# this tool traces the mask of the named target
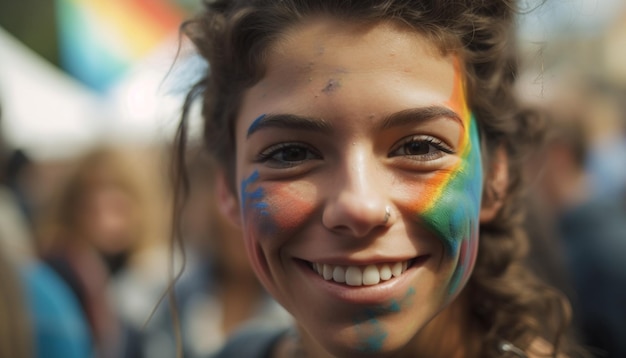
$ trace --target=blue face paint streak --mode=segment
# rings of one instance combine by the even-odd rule
[[[269,210],[269,205],[263,201],[265,194],[263,188],[259,187],[252,191],[248,191],[248,187],[259,179],[259,175],[258,171],[254,171],[250,176],[242,181],[240,186],[241,198],[241,206],[244,219],[248,216],[248,209],[258,214],[259,224],[262,232],[270,233],[274,230],[275,226],[271,218]]]
[[[248,129],[247,134],[248,136],[257,129],[258,125],[263,119],[266,115],[267,114],[262,114],[254,120]]]
[[[365,353],[372,353],[379,352],[383,349],[384,342],[388,335],[383,326],[372,311],[368,311],[364,314],[367,315],[356,322],[355,328],[359,343],[358,349]]]
[[[398,301],[394,299],[389,306],[389,311],[394,312],[398,312],[403,308],[408,306],[412,304],[413,300],[412,299],[416,292],[414,288],[410,287],[405,294],[405,296],[399,301]]]
[[[470,265],[474,258],[479,234],[478,224],[478,220],[481,204],[483,178],[479,136],[475,117],[472,115],[470,123],[470,142],[471,148],[465,164],[462,169],[462,185],[458,189],[465,193],[465,200],[457,200],[456,205],[450,213],[450,233],[457,244],[452,254],[459,254],[458,262],[450,282],[449,291],[450,294],[457,292],[459,288],[464,282],[463,278],[465,278],[469,275]]]
[[[359,349],[365,353],[373,353],[380,352],[388,335],[383,325],[378,319],[378,317],[393,313],[398,313],[404,308],[412,304],[415,293],[415,289],[411,286],[400,300],[394,299],[390,300],[387,304],[369,308],[364,311],[361,317],[355,318],[355,328],[359,343]]]

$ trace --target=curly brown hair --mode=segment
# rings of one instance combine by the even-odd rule
[[[527,239],[522,228],[523,156],[538,142],[542,131],[540,116],[533,111],[521,108],[514,95],[513,88],[517,68],[514,38],[514,19],[518,9],[515,0],[314,0],[221,0],[207,3],[205,12],[182,26],[183,31],[194,43],[200,55],[208,61],[210,69],[188,94],[177,138],[179,156],[184,152],[188,110],[194,98],[201,96],[205,121],[204,134],[207,147],[224,169],[234,191],[235,136],[234,126],[243,93],[263,77],[266,54],[273,43],[285,30],[311,16],[321,14],[355,22],[374,23],[390,21],[404,25],[424,35],[437,45],[442,53],[454,53],[463,61],[466,76],[468,104],[477,119],[481,135],[485,171],[489,173],[496,148],[504,148],[508,155],[508,186],[504,197],[499,197],[490,182],[485,183],[484,201],[502,200],[503,205],[494,221],[481,226],[477,263],[466,289],[470,296],[474,316],[485,331],[481,357],[505,357],[501,342],[506,341],[526,351],[539,337],[548,340],[553,347],[551,357],[569,351],[563,339],[570,319],[569,303],[560,294],[534,279],[521,262],[527,250]]]

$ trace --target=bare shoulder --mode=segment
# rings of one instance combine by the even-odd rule
[[[553,351],[553,345],[549,343],[549,342],[542,338],[536,338],[531,344],[526,353],[528,358],[538,358],[555,357]],[[559,353],[556,357],[561,358],[569,358],[567,355]]]

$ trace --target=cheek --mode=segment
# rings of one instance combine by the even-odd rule
[[[419,193],[409,205],[417,220],[421,223],[443,243],[447,253],[455,257],[459,251],[461,242],[466,239],[472,239],[477,236],[478,221],[480,205],[481,181],[480,168],[473,168],[470,170],[464,169],[464,172],[445,173],[437,178],[414,185],[409,191],[413,193]],[[449,177],[447,182],[441,179],[444,175]]]
[[[419,203],[414,206],[416,215],[425,226],[441,240],[448,256],[456,260],[456,266],[452,275],[449,286],[450,294],[456,293],[467,281],[474,265],[478,245],[479,229],[479,220],[482,191],[482,167],[477,130],[473,120],[472,121],[469,146],[458,167],[449,172],[439,174],[427,182],[422,184],[421,191],[429,194],[418,197]]]
[[[244,182],[242,186],[242,207],[247,236],[251,236],[260,239],[289,236],[299,229],[313,214],[317,192],[316,188],[312,184],[305,182],[289,182],[284,183],[276,182],[264,183],[253,189]]]
[[[245,233],[249,234],[253,233],[252,229],[257,225],[266,229],[265,230],[269,229],[271,222],[269,219],[269,207],[266,201],[266,192],[264,188],[259,185],[259,174],[257,170],[241,182],[240,187],[241,196],[240,203],[241,213],[245,228]]]
[[[291,182],[289,183],[274,183],[266,185],[267,193],[267,201],[269,206],[270,216],[273,223],[274,233],[281,236],[294,234],[297,231],[311,218],[315,209],[315,199],[317,195],[317,190],[315,186],[307,182]]]
[[[425,224],[442,240],[447,251],[452,255],[456,255],[463,240],[474,239],[477,235],[482,183],[481,169],[470,164],[471,162],[465,162],[464,167],[459,169],[441,190],[438,199],[426,210],[418,213]]]

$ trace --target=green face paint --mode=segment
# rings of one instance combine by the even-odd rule
[[[478,128],[476,120],[467,107],[465,99],[463,83],[458,78],[455,82],[453,95],[448,105],[460,115],[464,128],[458,148],[459,160],[452,169],[438,173],[425,184],[428,188],[425,195],[420,197],[414,208],[416,214],[425,224],[430,231],[436,234],[443,243],[447,253],[453,257],[458,257],[457,265],[450,283],[450,295],[456,294],[468,279],[474,264],[478,243],[483,176]]]

